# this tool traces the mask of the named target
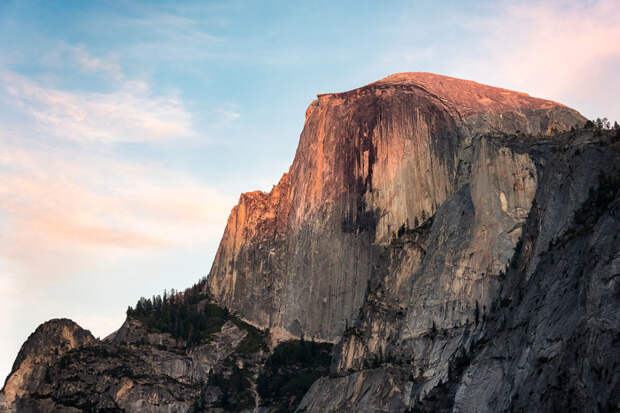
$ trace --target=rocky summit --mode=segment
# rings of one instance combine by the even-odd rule
[[[99,340],[69,320],[52,320],[40,326],[25,342],[0,393],[0,411],[255,412],[443,412],[618,411],[620,403],[620,131],[603,129],[564,105],[522,93],[429,73],[400,73],[348,92],[319,95],[310,105],[293,164],[269,194],[259,191],[242,194],[232,211],[208,277],[183,292],[143,299],[128,310],[124,325],[109,337]]]

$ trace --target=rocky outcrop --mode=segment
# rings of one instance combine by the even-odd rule
[[[335,342],[349,324],[355,321],[381,249],[402,226],[413,228],[435,214],[442,204],[463,186],[472,181],[472,198],[487,210],[477,208],[471,242],[462,255],[473,253],[472,263],[462,256],[459,280],[482,278],[508,261],[518,235],[518,227],[509,235],[503,233],[490,253],[476,254],[486,246],[486,240],[523,220],[536,187],[536,172],[526,154],[497,153],[483,142],[473,142],[473,137],[492,132],[544,135],[582,125],[585,119],[575,111],[557,103],[468,81],[425,73],[402,73],[349,92],[320,95],[309,107],[296,156],[289,171],[269,194],[258,192],[243,194],[232,212],[209,276],[210,288],[219,302],[254,324],[286,337],[304,335]],[[474,288],[478,300],[489,293],[480,281],[474,287],[465,282],[454,286],[453,300]],[[487,191],[493,191],[496,196],[483,200]],[[486,162],[495,162],[490,172]]]
[[[42,412],[61,411],[186,412],[199,397],[202,385],[208,381],[209,373],[224,360],[232,354],[248,333],[229,321],[205,344],[189,348],[169,334],[160,333],[147,328],[138,320],[129,318],[118,332],[110,339],[102,341],[94,339],[90,333],[69,320],[52,320],[40,326],[22,347],[12,372],[9,376],[0,396],[0,410],[13,412],[30,411]]]
[[[0,410],[10,409],[21,396],[35,392],[37,383],[43,380],[46,374],[48,366],[67,352],[95,342],[95,339],[89,331],[83,329],[71,320],[65,319],[53,319],[39,326],[29,337],[20,350],[9,375],[0,394]]]
[[[269,336],[213,304],[208,296],[195,293],[203,288],[202,281],[184,292],[152,301],[141,299],[135,310],[128,311],[128,317],[120,329],[102,341],[97,340],[70,320],[53,320],[40,326],[22,348],[14,369],[0,395],[0,412],[95,412],[116,411],[153,413],[168,412],[260,412],[293,411],[316,379],[329,374],[332,344],[309,341],[288,341],[269,348]],[[198,335],[186,334],[183,325],[197,328]]]

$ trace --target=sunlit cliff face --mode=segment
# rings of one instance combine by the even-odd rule
[[[355,316],[362,302],[378,246],[388,243],[400,227],[412,228],[425,222],[436,213],[445,201],[470,180],[470,174],[476,172],[475,162],[486,162],[480,153],[472,160],[472,138],[491,132],[544,135],[582,124],[584,120],[579,113],[560,104],[521,93],[429,73],[401,73],[348,92],[319,95],[306,111],[306,121],[294,161],[289,171],[269,194],[254,192],[242,195],[231,215],[210,274],[210,285],[218,300],[258,325],[280,331],[284,336],[306,334],[333,341]],[[528,170],[525,181],[513,182],[509,169],[486,179],[489,184],[472,188],[483,198],[488,190],[498,190],[496,207],[501,211],[516,208],[527,211],[536,187],[531,160],[517,160],[511,164],[516,171]],[[481,256],[474,267],[478,277],[499,265],[496,251]],[[488,229],[477,228],[477,242],[503,245]],[[500,191],[504,186],[524,189],[520,191]],[[505,248],[517,241],[513,233]],[[462,285],[455,290],[467,291],[469,287]],[[495,162],[497,154],[493,153],[489,162]],[[504,193],[503,203],[499,191]]]

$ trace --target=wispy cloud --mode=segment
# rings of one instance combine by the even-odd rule
[[[108,93],[66,91],[43,85],[33,80],[12,72],[0,72],[0,94],[7,105],[22,109],[24,115],[30,118],[40,133],[63,139],[78,141],[121,142],[135,142],[183,138],[194,134],[191,115],[184,108],[180,100],[174,96],[159,96],[151,93],[147,84],[140,81],[125,81],[118,89]]]
[[[118,55],[113,53],[107,53],[101,56],[96,56],[89,52],[85,44],[71,44],[63,41],[59,41],[39,56],[34,57],[39,64],[43,67],[51,69],[58,69],[67,72],[78,73],[82,72],[100,75],[109,79],[117,83],[121,82],[127,78],[122,70]]]
[[[116,58],[109,57],[105,58],[95,57],[88,52],[83,44],[78,46],[67,46],[68,51],[70,52],[74,61],[86,70],[94,72],[101,72],[110,76],[115,80],[119,81],[123,80],[125,76],[122,72],[121,67]]]
[[[220,26],[221,22],[212,22],[216,18],[208,11],[213,8],[221,8],[226,6],[203,3],[182,5],[163,3],[159,4],[136,2],[127,5],[129,12],[115,17],[113,21],[103,22],[97,18],[90,22],[93,26],[90,30],[98,31],[111,29],[124,33],[133,40],[119,48],[134,57],[145,57],[158,61],[173,61],[179,64],[200,61],[207,57],[220,58],[232,53],[228,48],[220,49],[225,43],[223,38],[212,30],[216,26]],[[102,24],[112,24],[112,27],[103,27]],[[136,33],[149,35],[134,37]]]
[[[233,104],[228,104],[220,108],[215,111],[216,117],[218,118],[217,121],[222,125],[229,125],[240,118],[241,114],[239,105]]]
[[[47,63],[73,70],[85,70],[112,80],[112,90],[105,92],[82,90],[64,90],[44,81],[6,70],[0,72],[0,105],[11,110],[16,117],[0,116],[7,129],[0,143],[0,219],[3,235],[0,239],[0,256],[12,273],[32,277],[75,273],[89,263],[129,251],[162,250],[188,247],[219,237],[232,201],[187,172],[169,169],[155,160],[137,162],[118,153],[116,144],[125,142],[154,144],[194,136],[192,117],[178,96],[155,94],[145,80],[127,78],[116,58],[93,56],[83,45],[73,46],[62,43],[47,59]],[[226,106],[218,116],[228,123],[238,117],[236,106]]]

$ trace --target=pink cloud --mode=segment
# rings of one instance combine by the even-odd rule
[[[71,149],[49,151],[44,148],[24,148],[17,145],[0,144],[0,188],[0,217],[3,224],[3,236],[0,240],[0,256],[9,260],[14,272],[30,276],[41,274],[48,276],[61,275],[72,272],[96,261],[133,251],[151,251],[194,246],[219,237],[234,199],[222,195],[186,173],[163,168],[159,165],[136,165],[104,154],[78,155]]]
[[[587,117],[606,116],[620,121],[620,101],[617,97],[620,86],[620,17],[620,2],[613,0],[580,1],[572,0],[554,0],[542,1],[525,0],[519,1],[482,2],[460,11],[455,7],[454,12],[442,17],[448,28],[445,37],[458,33],[458,38],[447,38],[440,35],[436,41],[413,44],[406,39],[420,37],[421,26],[411,25],[411,16],[404,16],[402,21],[389,29],[397,41],[388,47],[379,63],[382,71],[413,71],[426,70],[520,91],[566,104],[580,111]]]
[[[499,16],[474,18],[463,22],[467,30],[478,34],[481,40],[473,57],[461,57],[455,70],[465,76],[478,78],[489,82],[574,105],[594,117],[594,108],[603,106],[609,111],[607,116],[620,118],[620,104],[616,98],[617,92],[620,88],[620,79],[617,75],[620,69],[620,2],[613,0],[601,0],[590,2],[562,1],[501,3]]]

